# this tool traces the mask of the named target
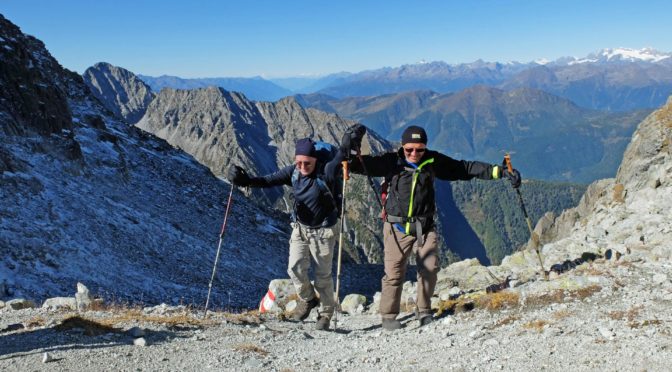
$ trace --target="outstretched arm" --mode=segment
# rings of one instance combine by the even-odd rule
[[[457,160],[437,152],[431,155],[436,159],[433,165],[437,178],[444,180],[468,180],[475,178],[487,180],[502,178],[502,166],[476,161]]]
[[[291,185],[291,176],[294,169],[294,164],[281,169],[276,172],[260,177],[249,177],[245,171],[245,170],[238,166],[230,166],[228,173],[228,178],[235,186],[252,187],[270,187],[282,185]]]

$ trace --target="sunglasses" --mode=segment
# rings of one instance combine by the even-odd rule
[[[308,161],[296,161],[295,164],[297,168],[307,168],[312,166],[312,162]]]
[[[424,148],[404,148],[404,150],[407,154],[411,154],[411,153],[415,152],[419,154],[421,154],[425,152],[427,150]]]

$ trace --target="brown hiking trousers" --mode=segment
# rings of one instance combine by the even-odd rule
[[[418,239],[414,236],[405,234],[397,230],[392,223],[384,223],[384,265],[385,275],[382,279],[382,290],[379,311],[383,319],[395,319],[400,311],[401,294],[409,257],[412,251],[416,254],[417,272],[417,303],[419,314],[425,314],[431,313],[431,300],[437,280],[437,273],[439,269],[437,234],[433,228],[425,234],[423,247],[419,247],[415,244]]]

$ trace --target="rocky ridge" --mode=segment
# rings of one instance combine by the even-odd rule
[[[83,79],[92,92],[108,110],[112,111],[115,115],[130,124],[134,124],[141,119],[145,112],[147,107],[154,97],[150,87],[128,70],[105,63],[100,62],[84,71]]]

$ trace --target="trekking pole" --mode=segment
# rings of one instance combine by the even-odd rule
[[[380,197],[380,193],[379,192],[375,186],[373,179],[367,169],[361,154],[358,150],[357,156],[367,177],[370,186],[374,192],[375,195],[380,207],[383,208],[383,205]]]
[[[348,165],[348,160],[342,161],[343,177],[342,202],[341,213],[341,223],[339,236],[339,240],[337,264],[336,289],[335,294],[336,305],[334,311],[334,330],[337,331],[338,321],[338,313],[340,310],[340,300],[339,296],[340,286],[340,279],[342,255],[343,239],[345,224],[345,220],[346,192],[346,185],[349,178]]]
[[[526,221],[530,234],[530,239],[531,239],[538,258],[542,274],[543,274],[544,278],[547,278],[547,274],[544,268],[543,261],[539,248],[539,239],[537,235],[533,230],[531,221],[526,210],[523,198],[519,188],[515,188],[519,199],[520,205]],[[504,155],[505,162],[509,172],[513,172],[513,169],[509,152]]]
[[[231,189],[228,198],[226,210],[223,223],[219,237],[219,241],[214,264],[210,281],[208,291],[205,308],[205,312],[203,318],[205,319],[207,315],[208,308],[212,287],[213,282],[215,277],[218,260],[220,255],[220,251],[226,226],[231,204],[232,202],[232,198],[234,187],[231,183]]]

